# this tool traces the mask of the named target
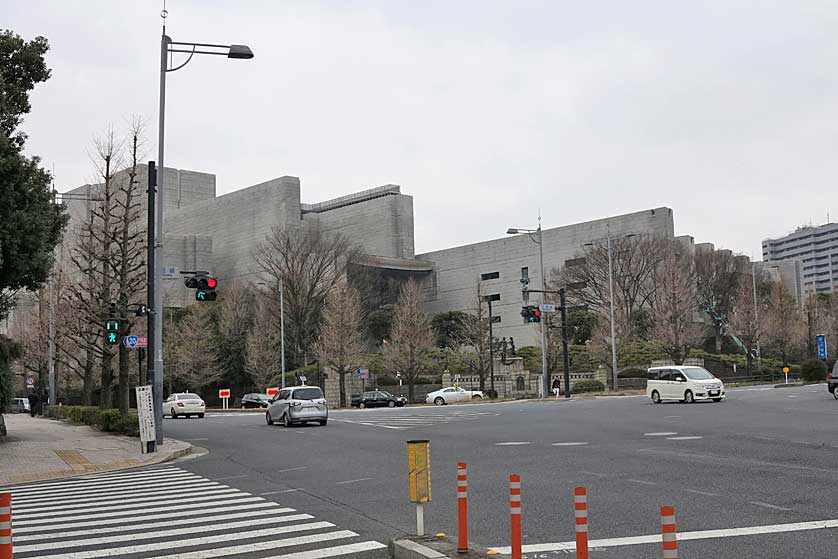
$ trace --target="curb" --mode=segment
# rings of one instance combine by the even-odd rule
[[[805,385],[805,383],[803,382],[791,382],[793,383],[784,384],[780,384],[774,385],[774,388],[784,388],[801,387]]]
[[[453,538],[442,535],[436,536],[411,536],[389,541],[388,549],[390,556],[395,559],[483,559],[486,552],[470,546],[468,553],[461,554],[457,552],[457,545]]]

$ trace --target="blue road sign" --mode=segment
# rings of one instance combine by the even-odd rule
[[[123,343],[126,348],[132,349],[136,347],[138,342],[138,336],[132,335],[123,337]]]
[[[817,355],[818,359],[825,360],[828,358],[827,351],[826,343],[826,339],[824,335],[818,335],[816,337],[817,351]]]
[[[360,368],[358,371],[358,379],[361,380],[368,380],[369,378],[369,373],[368,369],[364,368]]]

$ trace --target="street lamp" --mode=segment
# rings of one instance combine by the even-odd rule
[[[284,322],[284,288],[282,280],[278,280],[279,291],[280,311],[280,331],[281,338],[280,342],[281,350],[281,381],[280,385],[281,389],[285,389],[285,375],[286,371],[285,358],[285,345]],[[260,282],[259,285],[267,286],[268,284],[264,282]]]
[[[163,385],[163,354],[162,331],[163,303],[161,277],[159,267],[162,260],[163,222],[164,155],[165,96],[166,90],[166,74],[181,69],[189,63],[195,54],[204,54],[225,56],[231,59],[249,59],[254,57],[251,49],[245,45],[224,45],[203,43],[175,42],[166,33],[165,19],[168,15],[165,9],[161,14],[164,21],[161,38],[160,55],[159,110],[158,136],[157,187],[156,213],[153,230],[154,239],[153,256],[154,267],[150,271],[153,277],[152,286],[153,293],[149,294],[153,302],[153,309],[148,318],[149,338],[149,353],[148,378],[153,379],[153,391],[156,439],[156,445],[161,445],[163,441],[162,423],[163,415],[162,405]],[[180,65],[173,67],[169,65],[169,53],[186,53],[190,56]]]
[[[610,224],[607,228],[607,234],[606,238],[607,242],[608,269],[609,289],[610,323],[611,350],[612,358],[612,383],[614,391],[618,389],[618,372],[615,329],[615,308],[614,301],[613,278],[612,251],[612,238],[610,234]],[[630,238],[636,236],[633,234],[628,234],[623,238]],[[585,246],[593,246],[595,243],[585,243]],[[608,391],[607,383],[604,390]]]
[[[543,234],[541,224],[541,218],[539,215],[539,224],[537,229],[509,228],[506,233],[512,235],[523,234],[527,234],[532,241],[539,245],[539,260],[541,280],[541,303],[544,304],[546,287],[543,257]],[[550,375],[548,371],[547,364],[546,325],[546,320],[541,320],[541,346],[542,368],[543,397],[546,398],[550,392]],[[533,233],[537,234],[537,240],[533,237]]]

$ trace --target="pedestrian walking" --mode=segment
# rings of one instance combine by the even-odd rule
[[[30,407],[30,413],[31,417],[35,417],[36,413],[37,413],[39,404],[40,404],[40,400],[36,392],[29,393],[28,399]]]
[[[561,387],[560,381],[557,377],[553,382],[552,385],[552,389],[555,395],[556,399],[558,399],[560,395]]]

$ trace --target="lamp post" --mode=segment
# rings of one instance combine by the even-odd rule
[[[285,389],[285,375],[286,371],[285,358],[285,345],[284,322],[284,286],[282,281],[280,278],[278,282],[279,290],[280,312],[280,329],[281,338],[280,342],[281,350],[281,388]],[[266,282],[261,282],[258,284],[267,286]]]
[[[249,59],[254,57],[250,47],[243,45],[226,45],[184,42],[174,42],[166,33],[165,19],[168,13],[164,10],[161,15],[164,19],[160,50],[159,119],[158,128],[157,195],[154,229],[154,237],[153,256],[155,267],[151,271],[153,278],[152,287],[154,292],[149,296],[153,301],[153,308],[149,318],[149,341],[148,378],[153,380],[153,392],[156,438],[156,445],[163,443],[162,423],[163,413],[162,406],[163,384],[163,352],[162,335],[163,303],[161,277],[159,268],[162,261],[162,250],[164,218],[163,206],[164,178],[164,138],[165,114],[166,74],[181,69],[189,63],[195,54],[204,54],[225,56],[232,59]],[[170,53],[185,53],[189,55],[185,62],[175,67],[169,67],[169,57]]]
[[[538,229],[508,228],[507,234],[515,235],[519,234],[526,233],[531,240],[539,245],[539,261],[541,280],[541,304],[545,303],[546,280],[545,282],[543,255],[543,239],[541,221],[540,215]],[[550,393],[550,375],[547,366],[546,324],[545,320],[541,320],[541,332],[542,382],[543,391],[542,395],[545,399]],[[533,237],[533,233],[537,234],[537,240]]]

